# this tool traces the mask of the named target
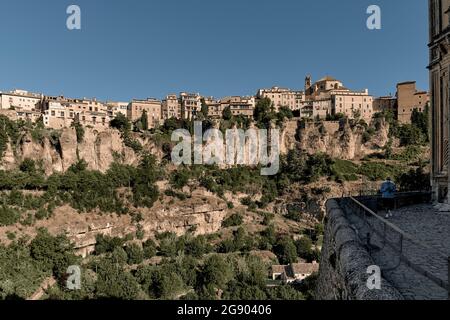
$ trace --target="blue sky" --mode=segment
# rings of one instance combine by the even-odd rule
[[[151,97],[163,98],[166,94],[190,91],[215,96],[254,94],[258,88],[276,85],[296,89],[303,88],[305,74],[310,73],[315,80],[326,75],[331,75],[343,81],[346,86],[353,89],[368,88],[373,95],[395,93],[395,83],[408,80],[417,80],[419,89],[428,89],[427,58],[428,23],[426,0],[256,0],[38,0],[1,0],[0,20],[0,91],[21,88],[53,95],[63,94],[72,97],[96,97],[103,100],[124,100]],[[66,27],[66,8],[71,4],[80,5],[82,12],[82,31],[69,31]],[[372,4],[380,5],[382,12],[382,30],[371,31],[366,28],[366,8]]]

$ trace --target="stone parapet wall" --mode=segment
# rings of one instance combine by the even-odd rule
[[[369,266],[376,265],[366,248],[361,244],[355,230],[346,218],[344,212],[336,200],[329,200],[326,205],[327,219],[318,280],[316,291],[316,299],[323,300],[403,300],[404,298],[393,285],[386,280],[382,279],[380,290],[370,290],[367,286],[367,281],[370,275],[367,272]]]

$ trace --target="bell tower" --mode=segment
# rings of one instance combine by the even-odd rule
[[[312,75],[308,74],[305,79],[305,93],[306,95],[310,95],[311,93],[311,86],[312,82],[311,80],[311,76]]]

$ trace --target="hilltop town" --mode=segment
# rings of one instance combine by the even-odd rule
[[[168,94],[162,101],[154,98],[140,99],[133,99],[129,102],[101,102],[96,99],[79,99],[33,93],[23,90],[16,90],[9,92],[0,92],[0,114],[4,114],[13,120],[27,120],[35,122],[41,119],[46,128],[57,129],[68,128],[75,122],[91,127],[98,131],[107,129],[111,121],[119,114],[125,116],[132,122],[136,122],[145,114],[148,119],[146,129],[156,128],[170,118],[194,120],[201,111],[206,109],[210,118],[220,119],[225,112],[229,112],[233,116],[252,117],[258,100],[266,98],[271,100],[276,112],[285,107],[292,111],[295,117],[314,120],[332,120],[341,117],[364,119],[369,124],[374,114],[388,110],[392,112],[400,123],[410,123],[413,109],[423,113],[429,101],[429,94],[425,91],[417,90],[414,81],[398,83],[396,96],[385,96],[375,98],[369,94],[369,89],[357,91],[346,88],[342,82],[331,77],[327,76],[313,83],[311,76],[306,76],[304,90],[293,90],[286,88],[275,87],[268,89],[261,89],[253,96],[231,96],[218,99],[211,97],[204,97],[197,93]]]
[[[304,90],[295,91],[277,87],[259,90],[254,96],[216,99],[188,93],[168,95],[164,100],[150,99],[125,102],[101,102],[96,100],[46,96],[19,90],[0,93],[0,246],[0,298],[16,297],[30,299],[91,299],[106,298],[131,299],[312,299],[324,241],[325,201],[331,197],[377,192],[380,181],[389,176],[393,177],[402,192],[426,188],[429,180],[426,158],[428,153],[428,93],[416,89],[415,82],[398,83],[396,96],[373,98],[368,90],[352,91],[333,78],[326,77],[314,83],[308,75]],[[193,130],[193,120],[203,121],[206,127],[217,126],[221,129],[280,126],[280,166],[275,175],[262,176],[259,166],[175,165],[170,158],[174,145],[171,136],[176,129]],[[69,290],[65,285],[67,266],[81,266],[84,281],[80,290]],[[30,268],[27,279],[23,280],[22,268]]]

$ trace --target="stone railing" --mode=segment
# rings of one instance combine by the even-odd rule
[[[315,295],[316,299],[325,300],[403,300],[404,298],[399,292],[390,282],[383,278],[381,282],[381,289],[375,289],[371,290],[367,284],[370,274],[368,274],[368,268],[376,264],[365,247],[360,241],[357,232],[347,219],[344,211],[339,205],[337,200],[332,199],[327,202],[326,207],[327,214],[324,240],[320,265],[319,276]]]

